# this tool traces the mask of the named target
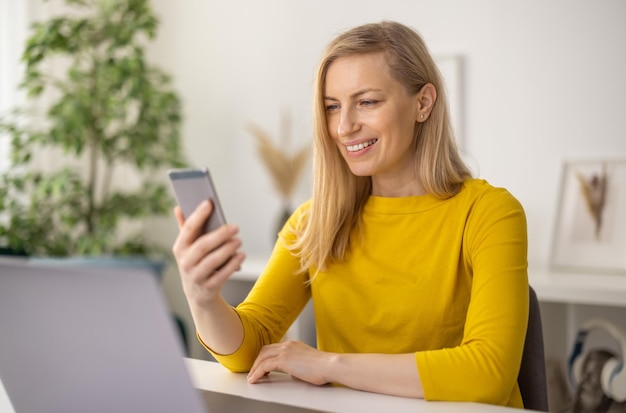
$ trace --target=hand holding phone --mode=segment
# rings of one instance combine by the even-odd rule
[[[182,169],[169,170],[168,174],[178,203],[186,220],[204,200],[210,200],[213,205],[213,211],[206,223],[204,229],[205,233],[216,229],[225,224],[226,220],[218,198],[216,190],[207,167],[202,168]]]

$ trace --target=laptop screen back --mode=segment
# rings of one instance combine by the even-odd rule
[[[193,386],[183,360],[184,352],[160,288],[151,272],[138,269],[113,269],[38,265],[26,261],[0,260],[0,378],[16,412],[207,412],[198,392]]]

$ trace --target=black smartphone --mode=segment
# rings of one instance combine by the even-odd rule
[[[185,220],[204,200],[211,200],[213,207],[213,211],[210,216],[205,225],[204,231],[207,232],[215,230],[226,223],[225,217],[218,198],[216,190],[207,167],[202,168],[184,169],[176,169],[168,171],[168,173],[178,204],[181,208]]]

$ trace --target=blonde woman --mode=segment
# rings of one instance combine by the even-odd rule
[[[269,262],[245,301],[233,309],[220,296],[221,287],[244,260],[236,226],[228,225],[198,238],[201,226],[212,211],[209,203],[200,206],[185,223],[179,210],[175,211],[181,229],[173,248],[200,342],[225,366],[235,372],[247,372],[250,383],[259,382],[267,373],[277,369],[314,384],[334,383],[372,392],[434,400],[460,400],[523,407],[517,381],[528,317],[527,242],[525,214],[519,202],[505,190],[471,177],[455,146],[442,79],[421,37],[413,29],[395,22],[362,25],[340,35],[329,44],[319,66],[314,101],[314,181],[312,198],[297,209],[280,233]],[[279,342],[310,298],[314,303],[317,334],[317,349],[296,341]]]

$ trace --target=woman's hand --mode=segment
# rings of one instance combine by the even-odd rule
[[[183,290],[190,303],[202,307],[218,297],[225,282],[241,265],[244,259],[244,254],[238,251],[241,245],[241,240],[237,238],[238,228],[234,225],[227,224],[207,234],[202,233],[204,225],[213,209],[212,204],[206,200],[185,220],[179,206],[174,209],[180,231],[175,241],[172,249],[181,277]]]
[[[415,359],[415,353],[395,354],[345,354],[331,353],[318,350],[298,341],[289,341],[280,343],[263,346],[248,375],[248,382],[255,383],[270,372],[275,370],[284,372],[298,379],[317,385],[323,385],[331,382],[341,384],[354,389],[398,396],[424,398],[424,392]]]
[[[270,372],[276,370],[281,371],[301,380],[318,385],[326,384],[330,381],[326,379],[326,373],[328,372],[334,356],[332,353],[323,352],[311,347],[300,341],[288,341],[264,346],[255,361],[248,375],[248,382],[255,383]]]

